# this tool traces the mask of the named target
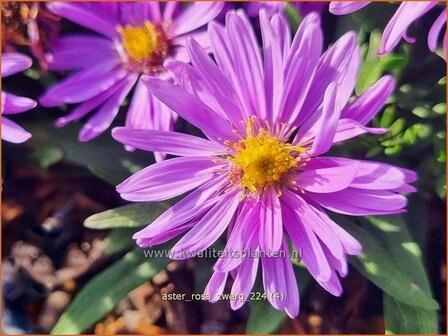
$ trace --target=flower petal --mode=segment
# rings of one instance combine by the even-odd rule
[[[112,123],[116,116],[122,103],[138,79],[138,74],[133,74],[128,76],[116,94],[112,95],[90,119],[84,124],[79,133],[78,139],[82,142],[89,141],[103,133]]]
[[[323,39],[319,16],[315,13],[310,13],[303,21],[299,27],[292,43],[291,48],[287,57],[284,69],[285,75],[285,81],[281,111],[281,120],[296,125],[295,121],[298,117],[306,100],[307,94],[312,86],[312,82],[313,74],[317,66],[322,50]]]
[[[237,75],[238,86],[233,82],[235,88],[249,115],[259,116],[264,120],[266,105],[263,84],[263,75],[261,58],[254,31],[248,19],[243,12],[229,12],[226,17],[226,25],[227,33],[229,37],[228,44],[232,57],[234,70]]]
[[[60,38],[53,43],[51,52],[46,55],[45,58],[48,63],[48,68],[52,70],[63,71],[72,70],[76,70],[92,66],[101,62],[113,59],[118,59],[118,55],[115,49],[112,41],[106,38],[86,35],[69,35]]]
[[[247,201],[243,203],[243,204],[234,225],[230,231],[224,251],[228,251],[230,255],[235,252],[238,254],[247,252],[248,248],[252,249],[251,244],[254,239],[258,244],[258,229],[260,218],[260,204],[258,203],[254,205]],[[220,257],[215,264],[214,270],[223,272],[233,270],[241,264],[242,260],[241,258],[225,256],[226,257]]]
[[[175,19],[174,24],[174,34],[177,36],[190,32],[208,23],[214,19],[221,11],[223,9],[224,3],[220,2],[195,2],[186,9]]]
[[[33,100],[25,97],[21,97],[13,95],[9,93],[4,93],[4,95],[2,95],[3,103],[4,105],[2,114],[15,114],[24,112],[36,107],[37,103]]]
[[[231,131],[232,128],[228,122],[205,104],[195,97],[189,94],[183,89],[176,87],[172,84],[162,80],[146,77],[143,81],[154,95],[175,112],[188,121],[203,131],[208,136],[216,141],[223,142],[226,140],[235,140],[236,136]]]
[[[47,8],[53,13],[97,32],[111,38],[118,38],[119,34],[115,26],[118,22],[113,22],[110,17],[108,18],[99,14],[95,8],[87,8],[80,3],[60,2],[47,2]]]
[[[227,272],[214,272],[211,277],[204,291],[204,294],[210,296],[210,302],[216,302],[219,300],[219,296],[223,293],[227,280],[228,274]]]
[[[445,25],[447,20],[447,16],[446,7],[435,21],[431,27],[430,31],[428,35],[428,46],[431,51],[434,52],[436,51],[438,38],[442,30],[444,23]]]
[[[322,206],[332,211],[343,214],[357,216],[373,215],[396,214],[404,212],[407,202],[406,197],[389,191],[379,190],[368,190],[353,188],[348,188],[338,192],[325,194],[307,193],[307,197],[309,197]]]
[[[131,201],[159,201],[171,198],[182,194],[201,185],[210,180],[214,177],[216,171],[220,166],[215,161],[213,157],[180,157],[157,163],[145,168],[133,175],[117,186],[117,190],[124,199]]]
[[[331,148],[336,131],[338,122],[342,108],[339,93],[339,86],[335,83],[331,83],[328,87],[325,93],[323,104],[322,114],[315,125],[315,134],[309,154],[313,156],[325,153],[327,151]]]
[[[64,103],[78,103],[92,98],[110,88],[115,83],[126,76],[128,74],[127,70],[117,66],[114,61],[108,61],[110,62],[101,63],[93,67],[84,69],[56,84],[49,88],[39,100],[40,104],[46,107],[51,107],[60,105]]]
[[[55,125],[57,127],[62,127],[68,124],[68,123],[82,119],[85,116],[90,112],[98,107],[102,104],[108,99],[112,96],[116,94],[119,90],[123,88],[124,83],[126,82],[127,78],[125,77],[114,84],[107,90],[104,91],[99,94],[98,95],[83,102],[74,108],[69,114],[59,118],[56,120]]]
[[[231,220],[234,215],[238,205],[240,196],[239,191],[232,191],[224,195],[213,208],[210,209],[199,221],[194,227],[181,238],[171,250],[173,259],[184,259],[189,258],[211,246],[223,233],[226,229]]]
[[[304,262],[312,276],[317,280],[325,281],[329,279],[331,275],[331,268],[326,258],[321,245],[311,228],[306,226],[301,220],[307,218],[299,211],[303,211],[303,208],[297,208],[297,206],[301,206],[302,202],[298,200],[299,196],[289,191],[287,191],[282,194],[282,205],[283,223],[293,244],[300,253]]]
[[[3,53],[1,57],[1,76],[6,77],[16,73],[21,72],[26,69],[27,69],[32,65],[32,61],[29,57],[19,53]]]
[[[31,136],[31,134],[15,123],[8,119],[4,117],[2,117],[1,127],[1,131],[2,139],[9,142],[14,143],[22,143],[28,140]]]
[[[357,11],[363,8],[368,5],[371,1],[332,1],[329,6],[329,10],[332,14],[337,15],[343,15],[352,13]]]
[[[386,75],[381,78],[353,102],[347,105],[341,113],[342,118],[346,118],[351,119],[363,125],[367,124],[380,110],[383,107],[387,100],[394,90],[395,86],[395,81],[393,77],[389,75]]]
[[[220,177],[212,180],[196,189],[167,210],[145,228],[132,235],[140,247],[148,247],[165,242],[166,232],[173,232],[176,230],[181,230],[181,232],[189,228],[189,223],[198,216],[213,207],[221,198],[217,193],[224,180]]]
[[[306,170],[298,174],[296,180],[296,185],[300,188],[309,191],[319,193],[329,193],[342,190],[350,186],[358,171],[358,165],[356,161],[352,161],[351,165],[338,166],[326,168],[309,169],[305,166]]]
[[[350,119],[342,118],[338,122],[336,132],[333,139],[333,144],[347,140],[358,136],[366,133],[377,134],[383,134],[389,131],[387,128],[373,128],[364,126],[355,121]]]
[[[242,296],[243,300],[230,300],[230,305],[233,310],[236,310],[240,308],[245,304],[247,300],[250,300],[251,291],[254,285],[256,278],[258,269],[259,259],[251,256],[243,260],[238,269],[238,272],[231,289],[231,293],[234,297],[238,297]]]
[[[260,214],[260,247],[262,251],[270,251],[268,252],[278,251],[281,246],[283,238],[283,231],[281,209],[280,201],[275,188],[270,189],[265,191],[262,196]]]
[[[437,1],[431,2],[432,1],[412,2],[406,1],[401,3],[399,7],[392,18],[389,22],[384,30],[381,43],[381,48],[378,54],[381,55],[388,53],[395,48],[401,39],[407,37],[406,33],[409,26],[416,20],[435,6],[437,6]]]
[[[223,155],[227,153],[226,149],[211,141],[191,135],[169,131],[165,131],[138,129],[133,129],[121,127],[113,128],[112,137],[121,143],[140,149],[148,151],[156,151],[179,156],[206,156]]]
[[[203,48],[193,39],[188,39],[187,43],[189,56],[194,67],[203,80],[206,88],[213,96],[216,100],[222,112],[220,114],[225,116],[234,125],[239,125],[243,117],[240,106],[237,105],[233,102],[238,102],[236,93],[231,84],[211,59],[205,52]]]
[[[266,115],[261,117],[265,120],[267,120],[273,123],[277,122],[280,111],[280,107],[282,95],[284,78],[283,77],[283,58],[281,46],[274,31],[270,21],[267,16],[265,10],[260,10],[260,23],[263,42],[264,80],[264,88],[266,100]]]

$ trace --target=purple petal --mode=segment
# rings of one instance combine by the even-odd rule
[[[325,222],[329,229],[331,229],[335,236],[341,243],[345,253],[351,255],[357,255],[362,252],[362,247],[360,243],[356,239],[343,229],[336,223],[325,213],[323,209],[318,206],[314,207],[315,211],[319,216]]]
[[[337,81],[343,83],[341,89],[340,104],[345,105],[347,99],[348,99],[355,84],[358,62],[360,55],[359,46],[357,45],[356,34],[353,32],[348,32],[338,39],[335,44],[331,47],[323,54],[318,63],[316,72],[313,77],[311,85],[304,104],[303,104],[301,117],[297,121],[299,124],[309,119],[321,104],[323,100],[326,90],[331,83]],[[341,81],[341,77],[346,80]]]
[[[3,102],[2,102],[4,105],[2,114],[12,114],[21,113],[29,110],[35,107],[36,107],[37,103],[33,100],[28,98],[16,96],[8,93],[4,93],[2,96]]]
[[[157,163],[145,168],[133,175],[116,187],[122,198],[131,201],[159,201],[171,198],[180,195],[193,189],[205,183],[213,178],[216,172],[220,167],[212,157],[180,157]]]
[[[438,38],[443,27],[447,20],[447,13],[445,8],[435,21],[432,26],[428,35],[428,46],[431,51],[434,52],[436,51]]]
[[[223,182],[223,178],[214,179],[195,190],[174,205],[162,214],[149,225],[133,235],[133,239],[136,239],[137,244],[141,247],[150,247],[155,244],[159,244],[164,242],[166,237],[166,232],[173,232],[180,229],[185,230],[189,227],[189,223],[194,219],[206,212],[218,202],[221,197],[216,195],[219,187]]]
[[[107,38],[85,35],[72,35],[62,37],[55,41],[51,53],[46,55],[46,59],[49,69],[59,71],[76,70],[92,66],[101,62],[114,59],[118,59],[118,55],[114,48],[113,42]]]
[[[59,2],[51,2],[47,4],[48,9],[54,13],[76,23],[93,30],[110,38],[120,38],[116,27],[116,23],[104,16],[99,15],[97,9],[93,8],[90,9],[79,3]]]
[[[167,1],[165,5],[164,11],[163,14],[163,21],[168,21],[173,19],[173,17],[176,13],[179,8],[180,3],[176,1]]]
[[[356,161],[358,168],[356,175],[351,184],[351,187],[363,189],[380,190],[393,190],[401,186],[406,183],[414,182],[417,178],[416,174],[409,170],[382,163],[370,161],[354,160],[342,158],[330,157],[321,157],[317,158],[314,158],[307,163],[306,169],[315,169],[340,166],[341,168],[351,166]]]
[[[250,299],[251,291],[254,285],[256,278],[258,269],[259,259],[251,256],[245,259],[239,266],[237,275],[231,289],[231,294],[236,297],[242,295],[245,300],[230,300],[230,305],[233,310],[236,310],[240,308],[245,304],[246,300]]]
[[[308,191],[320,193],[326,193],[340,191],[350,186],[358,171],[358,165],[356,161],[353,161],[351,165],[338,166],[326,168],[309,169],[305,166],[306,170],[298,174],[296,180],[296,185],[300,188]]]
[[[317,248],[319,254],[324,254],[323,250],[321,250],[322,246],[327,246],[332,255],[339,259],[344,259],[344,253],[342,245],[340,241],[334,237],[334,233],[322,219],[318,214],[318,210],[314,207],[310,205],[301,197],[293,193],[289,192],[282,200],[296,215],[299,223],[303,228],[311,243],[315,238],[309,238],[315,236],[319,238],[319,244],[315,244],[313,248]],[[323,259],[321,268],[328,277],[328,268],[328,259]],[[326,280],[321,274],[321,269],[318,274],[318,278],[324,281]],[[297,248],[302,247],[298,245]]]
[[[352,188],[348,188],[341,191],[327,194],[307,193],[307,196],[322,206],[332,211],[343,214],[356,216],[375,215],[396,214],[404,212],[407,201],[406,197],[389,191],[379,190],[368,190]]]
[[[260,11],[260,23],[263,41],[264,71],[264,86],[266,101],[266,115],[262,117],[264,120],[268,120],[272,123],[276,121],[280,112],[281,96],[283,89],[283,84],[284,80],[283,75],[283,57],[281,47],[269,20],[264,10]]]
[[[138,79],[138,74],[128,75],[122,87],[118,91],[118,92],[110,97],[104,104],[87,122],[81,129],[78,137],[81,142],[89,141],[103,133],[112,123],[116,116],[122,103]]]
[[[229,37],[228,44],[233,60],[233,67],[237,77],[238,86],[233,82],[235,88],[239,94],[247,113],[250,115],[260,116],[264,120],[266,105],[263,84],[263,75],[261,58],[254,31],[248,19],[243,12],[229,12],[226,17],[226,23],[227,32]]]
[[[219,296],[223,293],[227,280],[228,274],[227,272],[214,272],[207,285],[203,293],[210,296],[210,302],[216,302],[219,300]]]
[[[175,112],[188,121],[203,131],[206,135],[219,142],[223,142],[226,140],[236,140],[235,135],[231,132],[231,128],[228,122],[205,104],[195,97],[189,94],[180,88],[176,87],[172,84],[162,80],[147,77],[143,80],[151,92],[159,99]]]
[[[235,125],[239,125],[243,117],[240,107],[233,102],[238,101],[237,96],[231,84],[216,65],[195,40],[189,39],[187,44],[188,46],[188,50],[191,61],[197,72],[203,80],[207,89],[216,100],[222,112],[219,114],[223,115],[231,122]]]
[[[332,1],[329,6],[329,10],[332,14],[337,15],[343,15],[352,13],[357,11],[363,8],[368,5],[371,1]]]
[[[208,23],[214,19],[221,11],[223,9],[224,3],[220,2],[195,2],[186,9],[179,15],[174,22],[174,34],[177,36],[190,32]]]
[[[2,139],[9,142],[14,143],[22,143],[28,140],[31,136],[31,134],[15,123],[8,119],[4,117],[2,117],[1,131]]]
[[[260,214],[260,247],[262,251],[278,251],[282,243],[283,237],[281,207],[279,198],[275,189],[273,188],[265,191],[262,196]]]
[[[340,87],[335,83],[331,83],[328,87],[325,93],[323,104],[322,114],[314,127],[316,129],[314,138],[310,152],[310,155],[316,155],[323,154],[331,148],[336,131],[338,122],[342,108],[343,108],[340,101],[339,91]]]
[[[93,110],[98,107],[102,104],[108,99],[119,91],[127,80],[126,77],[117,82],[113,85],[107,90],[102,92],[96,96],[80,104],[75,108],[67,115],[57,119],[55,125],[57,127],[62,127],[66,125],[71,122],[79,120]]]
[[[40,104],[46,107],[58,106],[64,103],[78,103],[92,98],[110,88],[115,83],[126,76],[128,74],[127,70],[117,66],[113,61],[102,63],[90,68],[84,69],[56,84],[49,88],[39,100]]]
[[[389,131],[387,128],[372,128],[366,127],[350,119],[339,119],[335,135],[333,139],[333,144],[353,138],[366,133],[377,134],[383,134]]]
[[[387,74],[380,79],[353,102],[347,105],[342,112],[342,118],[346,118],[351,119],[363,125],[367,124],[380,110],[383,107],[387,100],[394,90],[395,86],[395,81],[393,77]]]
[[[381,44],[381,48],[378,54],[381,55],[388,53],[395,48],[401,39],[407,37],[406,33],[409,26],[417,19],[437,5],[436,1],[432,2],[428,1],[418,2],[412,2],[406,1],[401,3],[401,4],[384,30]]]
[[[21,72],[26,69],[27,69],[32,65],[32,61],[29,57],[19,53],[3,53],[1,63],[1,76],[6,77],[16,73]]]
[[[235,222],[234,226],[231,230],[226,243],[225,251],[229,251],[231,253],[236,252],[238,253],[247,251],[249,247],[252,248],[252,242],[255,241],[258,243],[258,229],[260,218],[260,207],[259,203],[253,205],[247,201],[242,204],[241,210]],[[238,266],[243,261],[240,258],[220,257],[214,267],[214,271],[230,271]]]
[[[208,140],[194,136],[176,132],[152,130],[136,129],[132,129],[121,127],[113,128],[112,137],[121,143],[140,149],[148,151],[156,151],[179,156],[206,156],[223,155],[227,153],[226,149]]]
[[[127,128],[140,129],[144,129],[170,131],[172,130],[177,116],[164,104],[158,100],[155,96],[150,93],[143,82],[141,76],[134,91],[134,93],[126,117],[126,122],[125,124]],[[165,154],[158,152],[153,152],[157,162],[163,160]],[[136,150],[133,146],[126,145],[125,148],[130,151]]]
[[[262,257],[263,279],[263,284],[267,298],[273,307],[279,310],[285,310],[288,315],[293,318],[299,313],[299,294],[296,280],[289,257]],[[281,252],[288,255],[288,249],[287,245],[284,241]]]
[[[227,193],[219,200],[217,204],[210,209],[190,231],[181,238],[171,250],[173,259],[185,259],[189,258],[211,246],[223,233],[226,229],[231,220],[234,215],[240,200],[240,195],[239,191],[233,191]]]
[[[313,12],[304,19],[297,32],[292,43],[285,65],[285,88],[283,94],[283,103],[281,109],[281,120],[294,124],[300,113],[307,96],[308,92],[312,86],[312,78],[321,54],[323,41],[322,31],[320,27],[320,17]]]
[[[279,41],[280,45],[282,48],[282,55],[285,60],[289,52],[291,41],[291,33],[289,25],[284,16],[279,14],[274,14],[271,19],[271,24],[274,30],[276,37]]]
[[[292,242],[298,251],[302,253],[303,262],[307,267],[309,271],[315,279],[325,281],[329,279],[331,275],[331,268],[326,258],[319,241],[312,230],[303,223],[302,224],[303,213],[299,212],[304,210],[301,208],[297,208],[297,205],[301,206],[302,202],[298,201],[298,195],[297,195],[288,191],[283,193],[282,198],[282,205],[283,223]]]

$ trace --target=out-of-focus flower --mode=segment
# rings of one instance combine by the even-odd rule
[[[147,78],[143,80],[153,94],[185,119],[203,131],[208,139],[173,132],[119,128],[113,130],[113,137],[122,143],[146,150],[163,152],[179,156],[145,168],[116,187],[123,199],[139,202],[165,200],[192,191],[189,195],[165,212],[151,224],[134,235],[139,246],[146,247],[165,242],[188,230],[171,250],[173,259],[185,259],[207,249],[228,229],[228,238],[224,255],[214,266],[215,271],[205,291],[215,300],[222,291],[229,273],[234,279],[231,294],[243,294],[247,299],[255,280],[260,259],[264,286],[268,299],[275,308],[294,316],[299,312],[299,294],[289,254],[288,237],[293,243],[311,274],[330,294],[341,295],[342,289],[338,276],[347,275],[346,255],[360,254],[361,245],[329,217],[324,209],[355,216],[393,214],[405,212],[406,198],[399,193],[415,190],[408,184],[416,180],[416,173],[382,163],[323,156],[334,144],[367,132],[384,133],[385,129],[369,128],[365,126],[380,110],[393,90],[394,80],[386,75],[353,101],[349,101],[356,81],[360,62],[360,50],[354,33],[348,32],[322,55],[322,35],[319,16],[313,13],[305,17],[292,42],[288,24],[282,15],[274,14],[271,19],[261,10],[260,21],[263,44],[263,57],[261,57],[253,29],[243,12],[228,12],[225,27],[213,22],[208,25],[215,63],[197,43],[190,39],[187,44],[192,66],[175,61],[170,66],[178,69],[180,88],[159,79]],[[232,309],[237,309],[244,304],[243,300],[231,300]]]
[[[4,2],[2,5],[2,48],[4,52],[16,52],[15,46],[30,46],[32,52],[38,58],[43,69],[46,69],[45,52],[51,45],[58,35],[60,18],[47,10],[45,5],[35,2]]]
[[[167,80],[171,78],[164,65],[167,60],[172,59],[189,62],[185,46],[186,37],[192,36],[204,47],[208,47],[209,43],[206,31],[197,31],[220,13],[224,3],[212,2],[195,2],[187,8],[180,8],[179,2],[119,2],[85,3],[54,2],[47,5],[51,11],[65,18],[88,28],[102,35],[75,34],[61,37],[57,42],[48,58],[50,70],[72,70],[76,72],[52,87],[39,99],[43,106],[57,106],[63,104],[79,104],[70,114],[57,120],[56,125],[60,127],[70,122],[81,119],[93,110],[98,109],[82,128],[79,135],[79,141],[91,140],[106,130],[115,118],[121,104],[132,88],[137,85],[126,117],[126,126],[133,128],[146,128],[160,130],[169,130],[173,127],[174,117],[172,111],[150,94],[139,77],[143,74]]]
[[[309,1],[311,2],[297,2],[293,1],[289,2],[275,1],[261,1],[259,2],[250,2],[246,4],[246,11],[248,15],[253,17],[258,16],[260,9],[264,9],[269,17],[277,13],[282,13],[288,3],[294,7],[302,16],[306,16],[312,12],[321,13],[328,4],[325,2]]]
[[[15,123],[3,116],[4,115],[17,114],[30,110],[36,106],[36,102],[28,98],[15,96],[15,95],[2,91],[1,104],[2,123],[1,128],[2,139],[14,143],[20,143],[24,142],[30,138],[31,134]],[[2,62],[1,72],[2,78],[22,71],[30,67],[33,61],[27,56],[17,53],[3,53],[1,62]]]
[[[394,15],[389,22],[384,31],[381,46],[381,50],[377,53],[381,55],[388,53],[396,47],[402,38],[411,43],[415,42],[415,39],[407,35],[408,27],[415,21],[439,4],[437,1],[427,1],[417,2],[403,1],[400,5]],[[434,22],[428,34],[428,46],[432,53],[436,51],[438,40],[444,25],[446,25],[446,6]],[[338,15],[348,14],[356,11],[368,5],[371,2],[364,2],[352,1],[346,2],[332,1],[329,8],[331,13]],[[443,57],[446,61],[447,54],[446,49],[446,30],[445,30],[442,47],[443,49]]]

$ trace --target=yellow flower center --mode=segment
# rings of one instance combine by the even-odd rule
[[[237,143],[231,145],[236,152],[234,156],[227,159],[236,165],[232,178],[237,180],[241,186],[251,191],[262,191],[274,185],[280,186],[288,181],[287,177],[292,168],[296,167],[299,161],[299,153],[305,150],[298,146],[294,146],[281,140],[263,128],[259,128],[254,135],[252,118],[249,118],[246,138],[241,140]]]
[[[167,55],[169,50],[169,45],[163,29],[160,25],[156,26],[147,21],[141,26],[133,26],[128,24],[124,27],[120,26],[117,29],[120,34],[123,47],[131,64],[135,67],[137,66],[137,70],[147,73],[159,71],[161,68],[163,61]]]

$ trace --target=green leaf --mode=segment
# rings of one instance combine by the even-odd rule
[[[436,312],[433,310],[429,310],[413,307],[405,304],[384,293],[383,300],[385,324],[386,334],[438,334],[438,325]]]
[[[420,247],[412,238],[404,221],[402,216],[382,216],[380,217],[368,217],[368,219],[380,233],[380,239],[386,243],[387,249],[391,254],[398,267],[407,277],[427,294],[431,296],[430,285],[423,264],[422,255]],[[403,334],[437,333],[438,325],[437,314],[435,309],[425,309],[405,304],[399,301],[387,294],[384,294],[384,313],[386,325],[386,330],[388,333]]]
[[[132,290],[146,281],[150,280],[155,274],[165,267],[168,261],[166,258],[156,258],[149,260],[144,257],[144,250],[137,249],[128,253],[119,261],[99,274],[85,285],[62,315],[51,332],[53,334],[79,334],[85,331],[111,311],[117,304],[122,299]]]
[[[354,267],[379,288],[396,299],[410,306],[434,310],[439,308],[438,303],[415,282],[410,280],[408,276],[404,273],[394,260],[393,256],[388,252],[380,242],[364,229],[338,216],[338,223],[353,235],[363,245],[363,252],[357,257],[350,257],[349,260]]]
[[[123,228],[134,228],[141,227],[150,223],[170,207],[172,203],[168,202],[161,202],[157,203],[138,203],[124,206],[95,214],[89,217],[84,221],[84,225],[89,228],[96,229]]]
[[[105,239],[105,254],[110,255],[121,252],[125,250],[129,249],[135,245],[134,239],[133,241],[132,236],[136,231],[136,228],[116,228],[111,230]]]
[[[261,300],[257,301],[250,301],[251,312],[246,328],[246,334],[265,334],[276,333],[279,329],[287,317],[285,313],[277,310],[272,307],[268,300]]]

